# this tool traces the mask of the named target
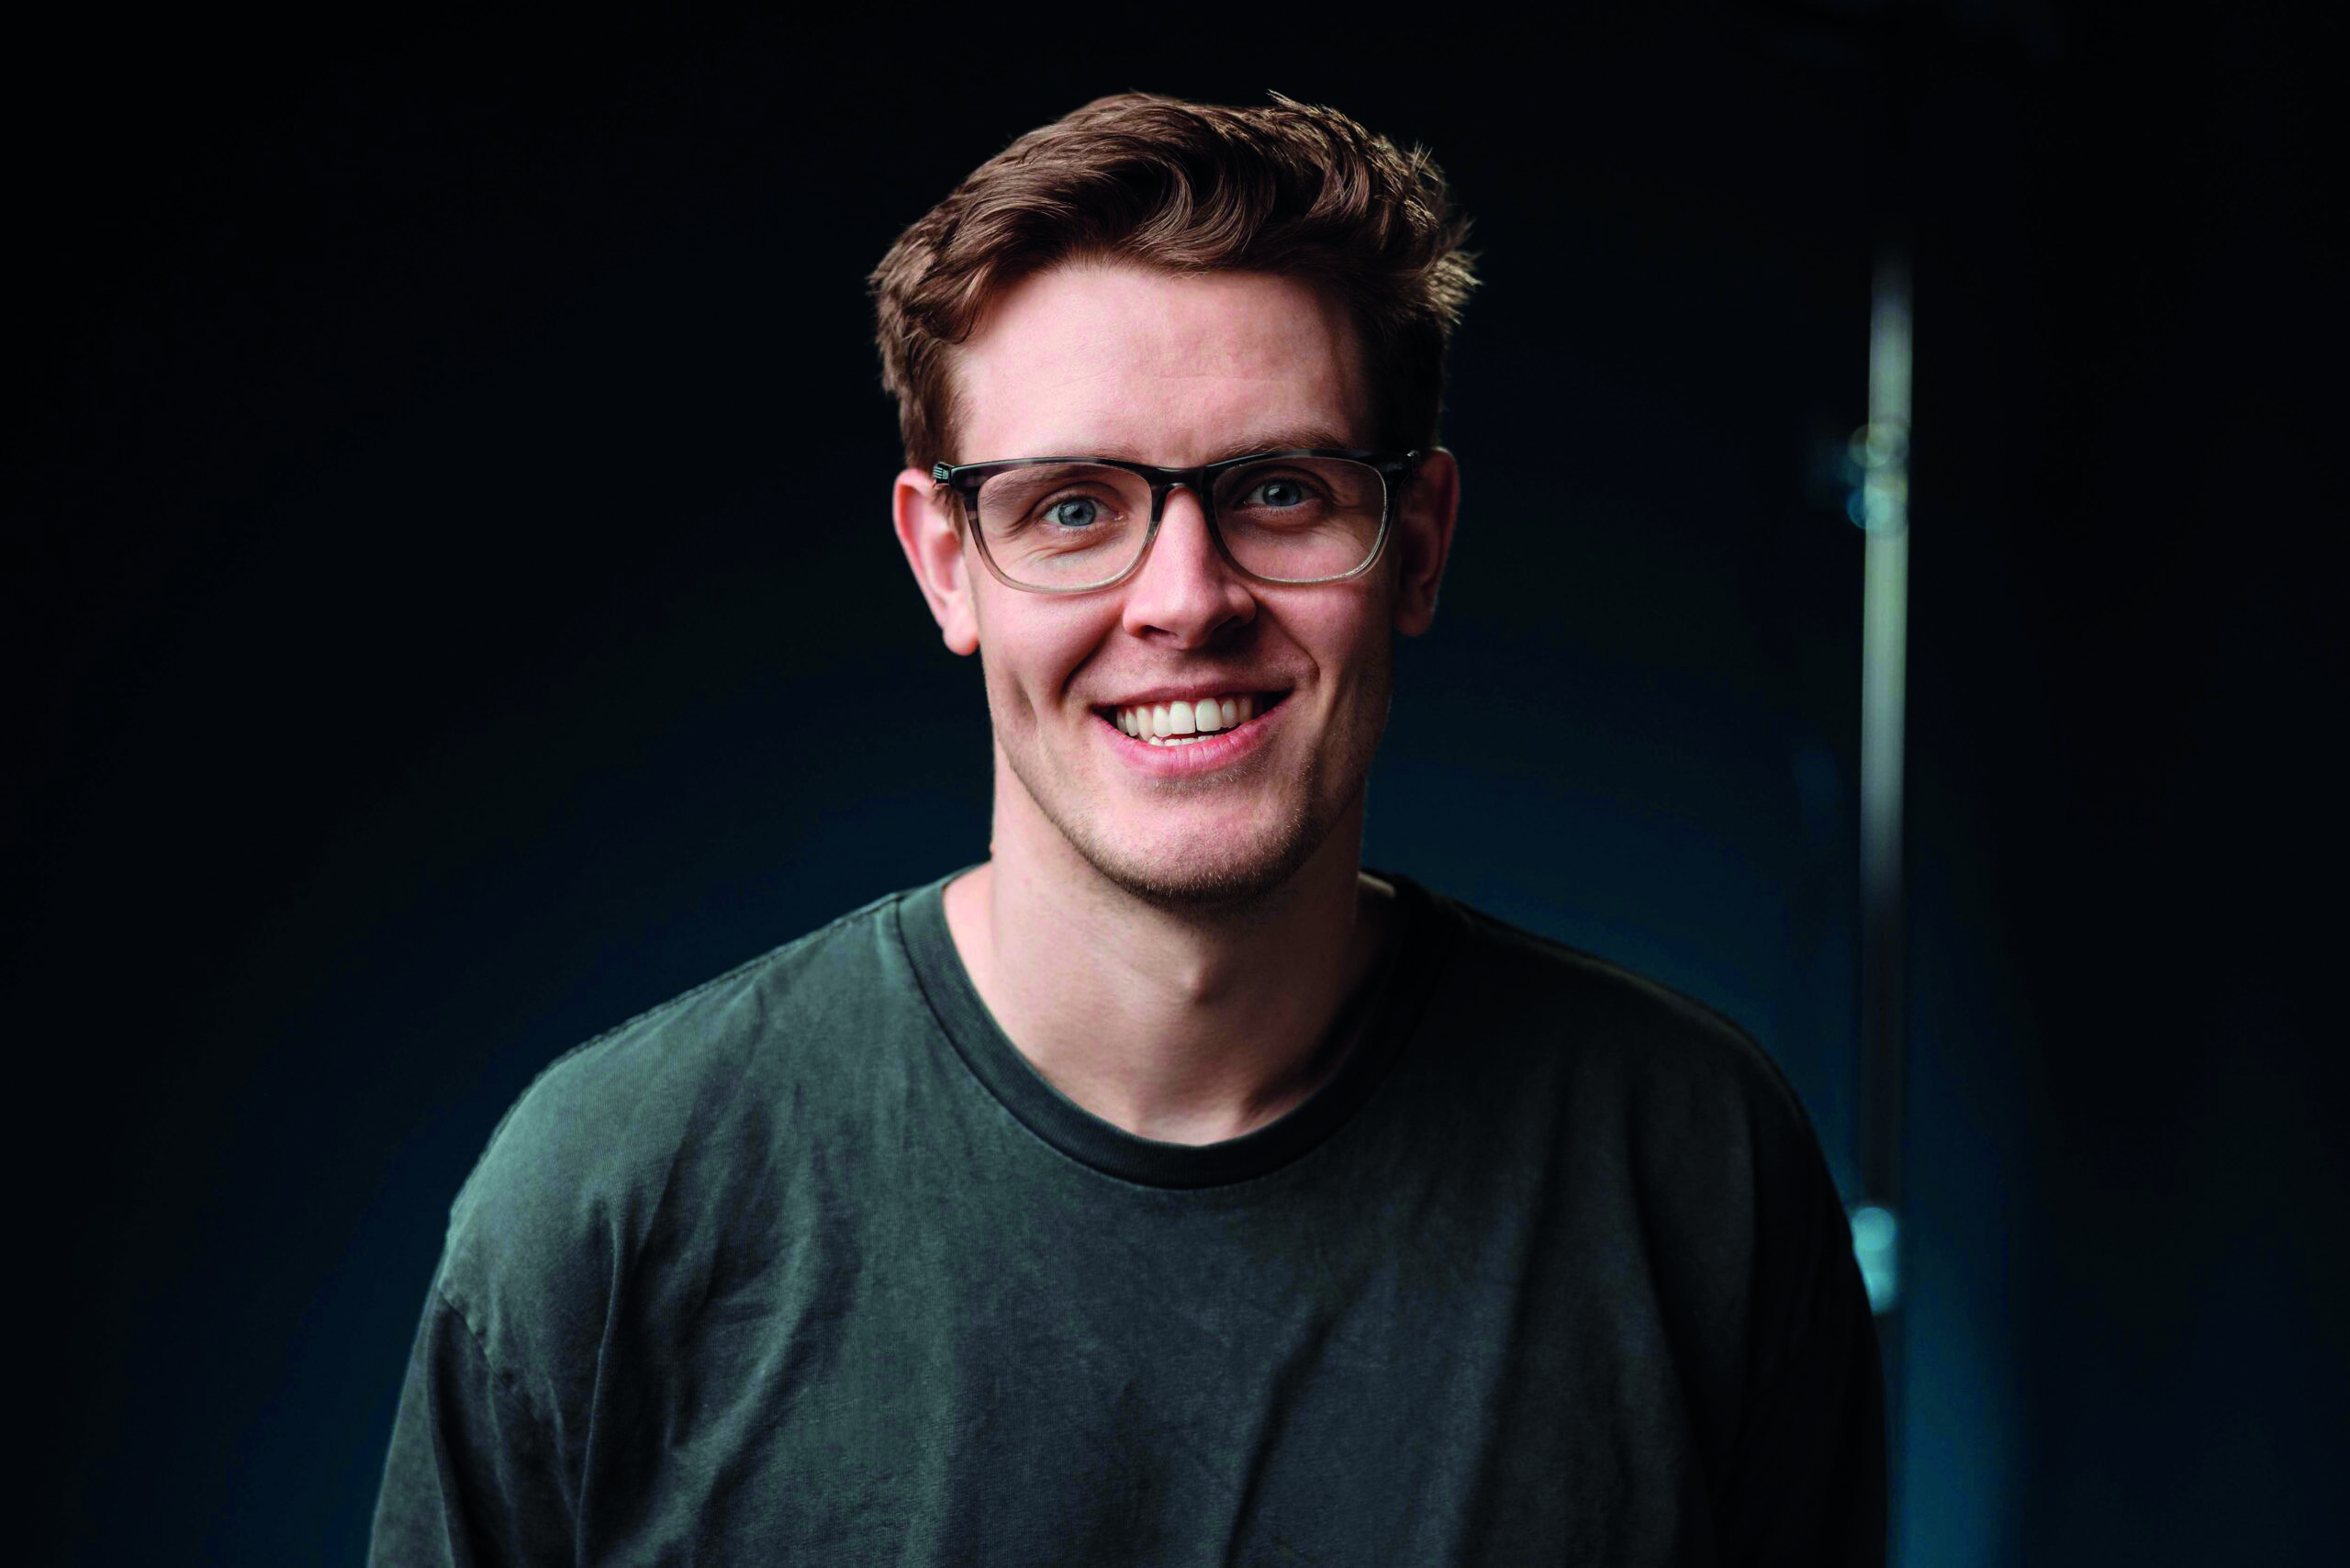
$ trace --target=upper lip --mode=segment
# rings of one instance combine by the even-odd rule
[[[1248,693],[1281,693],[1290,689],[1286,684],[1267,678],[1240,677],[1226,678],[1210,677],[1147,688],[1094,704],[1101,708],[1119,709],[1175,700]]]

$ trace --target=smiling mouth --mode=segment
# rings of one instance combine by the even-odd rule
[[[1238,728],[1275,708],[1290,694],[1287,690],[1217,693],[1190,700],[1172,700],[1154,703],[1094,708],[1097,717],[1127,736],[1160,747],[1186,745]]]

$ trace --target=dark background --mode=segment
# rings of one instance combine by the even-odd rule
[[[2333,572],[2319,568],[2318,290],[2314,40],[2266,13],[2107,24],[2059,5],[1671,7],[1545,34],[1184,24],[1031,39],[897,21],[849,42],[767,25],[702,35],[545,22],[88,25],[22,38],[8,62],[18,415],[6,429],[10,591],[28,666],[18,817],[30,847],[17,1069],[28,1419],[48,1468],[31,1484],[36,1560],[310,1563],[360,1557],[402,1366],[454,1193],[503,1108],[565,1047],[855,905],[984,856],[989,749],[978,666],[944,652],[886,524],[895,417],[878,383],[863,278],[900,229],[1014,133],[1128,86],[1239,103],[1277,88],[1434,150],[1474,218],[1484,282],[1458,336],[1445,436],[1464,463],[1466,506],[1437,630],[1404,647],[1366,858],[1676,983],[1743,1021],[1795,1076],[1848,1194],[1857,1178],[1853,857],[1861,548],[1832,454],[1863,417],[1871,253],[1889,231],[1913,245],[1918,317],[1909,690],[1909,1167],[1898,1558],[1907,1564],[2312,1559],[2342,1536],[2349,1390],[2335,977],[2338,789],[2322,759],[2341,714]]]

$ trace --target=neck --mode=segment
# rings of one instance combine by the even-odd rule
[[[1393,889],[1360,870],[1362,810],[1360,797],[1296,875],[1250,903],[1208,911],[1172,910],[1137,899],[1087,861],[1055,828],[1008,821],[1000,788],[991,859],[947,887],[945,906],[950,932],[982,1001],[1024,1058],[1058,1091],[1086,1110],[1138,1137],[1196,1146],[1238,1137],[1294,1109],[1337,1070],[1351,1041],[1331,1038],[1331,1026],[1348,997],[1368,978],[1392,915]]]

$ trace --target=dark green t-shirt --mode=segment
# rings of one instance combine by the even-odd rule
[[[459,1197],[410,1362],[375,1525],[378,1563],[1879,1563],[1885,1550],[1883,1423],[1876,1344],[1840,1203],[1797,1098],[1756,1046],[1715,1013],[1652,983],[1382,871],[1400,895],[1389,956],[1332,1027],[1364,1031],[1337,1074],[1291,1114],[1239,1138],[1198,1148],[1140,1139],[1076,1106],[1031,1069],[985,1010],[946,933],[940,880],[878,901],[565,1055],[509,1111]]]

